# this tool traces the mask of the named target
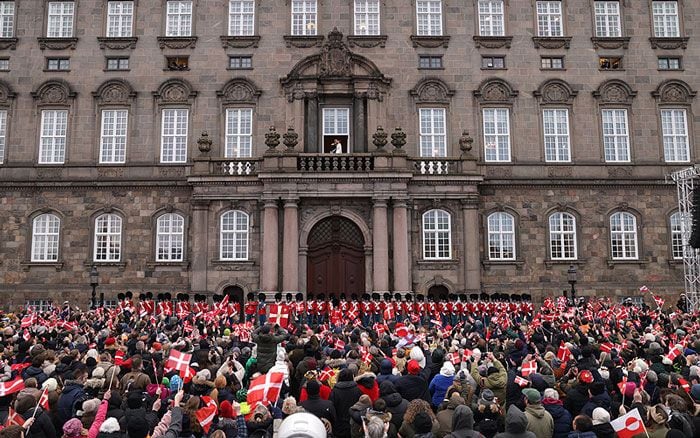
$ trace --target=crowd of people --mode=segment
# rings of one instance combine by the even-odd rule
[[[602,299],[572,303],[564,299],[546,299],[541,306],[501,295],[495,300],[457,296],[443,300],[409,300],[403,296],[324,299],[324,316],[317,316],[318,299],[301,300],[279,295],[271,302],[249,300],[242,306],[219,296],[211,306],[198,296],[192,304],[182,293],[173,303],[168,296],[140,296],[137,302],[131,294],[121,295],[116,309],[96,308],[82,311],[68,303],[57,309],[28,309],[0,315],[0,438],[242,438],[247,437],[432,438],[605,438],[619,436],[691,438],[700,436],[700,313],[664,305],[663,300],[650,294],[651,307]]]

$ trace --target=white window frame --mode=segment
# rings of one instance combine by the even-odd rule
[[[536,3],[537,27],[537,35],[540,37],[560,37],[564,36],[564,26],[563,3],[559,0],[537,0]]]
[[[571,157],[569,119],[569,113],[567,108],[543,108],[542,113],[543,137],[546,162],[571,162]]]
[[[487,234],[488,256],[489,260],[503,261],[510,260],[516,260],[515,222],[514,216],[505,212],[494,212],[487,217]]]
[[[189,113],[189,109],[185,108],[164,108],[161,112],[161,163],[185,163],[187,159]],[[184,129],[182,125],[184,119]]]
[[[46,36],[49,38],[68,38],[73,37],[74,31],[74,25],[75,3],[72,1],[56,1],[52,2],[49,2],[47,8],[47,25]]]
[[[342,136],[346,136],[348,145],[343,145],[344,148],[343,153],[349,153],[351,141],[350,142],[351,124],[351,115],[350,108],[346,107],[326,107],[322,109],[322,130],[323,144],[325,144],[325,137]],[[339,123],[341,120],[345,120],[344,127]]]
[[[510,116],[510,108],[506,107],[495,107],[491,108],[482,108],[482,122],[484,146],[484,160],[487,162],[511,162]]]
[[[45,213],[35,217],[32,222],[32,235],[31,262],[55,262],[59,260],[60,237],[61,221],[57,215],[50,213]]]
[[[15,1],[4,1],[0,3],[0,38],[10,38],[14,37],[15,33]]]
[[[604,157],[606,162],[631,162],[630,151],[630,143],[628,113],[627,109],[623,108],[607,108],[601,110],[601,122],[604,151]]]
[[[106,37],[117,38],[127,38],[133,36],[133,22],[135,2],[131,0],[111,0],[107,2],[107,22]]]
[[[0,164],[4,164],[5,160],[6,143],[8,119],[8,110],[0,110]]]
[[[610,217],[611,258],[614,260],[637,260],[639,251],[637,227],[637,219],[635,215],[627,212],[615,212]]]
[[[318,29],[318,4],[317,0],[291,0],[291,35],[296,36],[313,36],[317,35]]]
[[[63,164],[65,161],[65,157],[67,141],[68,117],[68,110],[62,109],[58,110],[42,110],[41,114],[41,118],[39,154],[38,164]]]
[[[193,33],[193,12],[194,6],[192,0],[167,0],[166,5],[166,37],[190,37]]]
[[[240,210],[230,210],[221,215],[220,223],[219,256],[221,261],[244,261],[249,259],[249,234],[250,218],[248,214]]]
[[[184,260],[184,241],[185,219],[182,215],[175,213],[167,213],[159,216],[156,221],[156,249],[155,260],[158,262],[180,262]]]
[[[686,109],[680,108],[661,108],[660,115],[664,153],[664,160],[669,163],[686,162],[690,162],[689,135],[687,113]]]
[[[252,136],[253,108],[227,108],[226,115],[225,158],[245,158],[252,157]]]
[[[228,35],[231,36],[253,36],[255,32],[255,0],[229,0],[229,12]]]
[[[122,253],[122,218],[118,215],[110,213],[106,213],[95,218],[94,225],[93,261],[98,262],[120,262]],[[104,252],[100,250],[104,247]]]
[[[504,0],[478,0],[477,8],[478,6],[479,35],[484,36],[505,36],[505,4]]]
[[[443,36],[442,0],[416,0],[416,10],[417,36]]]
[[[25,309],[31,309],[35,312],[40,313],[50,311],[53,309],[52,301],[49,299],[41,299],[37,300],[25,300]]]
[[[126,154],[128,134],[128,125],[129,113],[127,109],[103,109],[101,113],[101,129],[100,152],[99,163],[113,163],[120,164],[126,162]]]
[[[594,18],[595,36],[603,38],[612,37],[622,37],[622,29],[621,8],[620,1],[614,0],[594,0]]]
[[[380,9],[380,0],[354,0],[354,34],[359,36],[380,35],[381,24]],[[362,27],[364,25],[364,30]]]
[[[423,253],[423,259],[428,260],[449,260],[452,258],[451,235],[451,216],[449,212],[441,209],[433,209],[424,213],[422,217]],[[432,225],[428,222],[432,220]]]
[[[683,223],[681,213],[677,211],[669,216],[669,226],[671,241],[671,256],[673,260],[682,260],[684,251],[683,230]]]
[[[577,260],[577,236],[576,219],[574,215],[564,212],[554,212],[548,217],[549,231],[549,242],[550,256],[552,260]]]
[[[419,108],[419,141],[420,157],[447,157],[447,145],[446,108]]]
[[[665,0],[652,0],[653,33],[656,38],[669,38],[680,37],[680,27],[679,10],[680,6],[677,1]]]

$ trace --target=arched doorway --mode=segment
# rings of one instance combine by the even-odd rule
[[[446,286],[442,285],[434,285],[429,288],[428,293],[427,292],[429,298],[433,298],[435,302],[436,301],[443,300],[449,295],[449,290]]]
[[[240,304],[240,308],[243,309],[244,303],[244,289],[237,285],[229,286],[223,289],[222,295],[224,296],[229,295],[229,303],[237,302]]]
[[[312,294],[323,293],[329,295],[338,295],[343,292],[348,296],[353,293],[360,295],[365,292],[365,279],[364,240],[362,233],[358,226],[349,219],[339,216],[331,216],[320,221],[311,229],[308,239],[307,272],[307,293]]]

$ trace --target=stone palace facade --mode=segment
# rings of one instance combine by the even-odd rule
[[[90,267],[99,270],[99,290],[110,303],[119,292],[232,293],[239,299],[250,292],[364,293],[389,291],[441,295],[452,293],[530,293],[536,300],[568,290],[567,269],[577,267],[577,295],[638,296],[641,284],[660,294],[678,295],[683,288],[682,243],[675,188],[664,176],[697,161],[698,110],[700,5],[690,0],[0,0],[0,292],[4,306],[90,300]]]

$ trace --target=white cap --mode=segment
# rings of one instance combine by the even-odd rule
[[[325,426],[319,418],[314,415],[309,413],[302,412],[290,415],[281,424],[278,431],[278,438],[326,438],[327,434]]]

